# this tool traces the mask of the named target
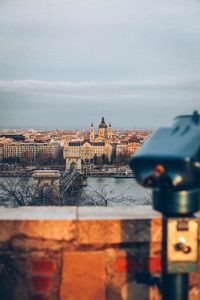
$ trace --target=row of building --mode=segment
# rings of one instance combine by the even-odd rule
[[[11,158],[27,159],[29,161],[34,161],[37,159],[44,157],[55,159],[59,157],[60,153],[62,150],[62,148],[59,143],[37,143],[17,142],[11,142],[2,144],[1,142],[0,147],[0,160]]]
[[[0,135],[0,160],[11,158],[19,158],[19,160],[25,158],[29,161],[34,162],[39,157],[50,157],[53,159],[63,156],[65,160],[75,157],[79,158],[84,162],[89,162],[93,161],[95,164],[98,160],[113,161],[121,158],[121,162],[124,158],[129,158],[140,146],[144,139],[148,137],[150,134],[143,131],[134,131],[134,133],[129,131],[113,131],[111,123],[107,124],[103,116],[97,129],[95,129],[93,122],[88,132],[80,131],[72,131],[68,132],[60,131],[41,133],[36,132],[31,130],[23,133],[13,134],[6,134]]]
[[[76,158],[80,157],[82,161],[87,162],[94,161],[99,158],[100,158],[106,161],[116,161],[116,157],[117,158],[121,157],[123,161],[123,159],[128,158],[140,147],[140,143],[130,139],[125,141],[117,141],[114,137],[112,127],[110,122],[108,127],[103,116],[97,130],[96,131],[92,122],[89,132],[88,137],[82,140],[76,141],[70,141],[64,144],[64,159]]]

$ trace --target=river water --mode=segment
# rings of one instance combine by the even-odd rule
[[[146,205],[151,204],[151,190],[143,188],[138,184],[134,178],[117,178],[107,177],[109,178],[101,177],[87,177],[87,186],[82,188],[73,196],[72,201],[70,205],[78,205],[82,206],[89,205],[93,206],[95,205],[100,206],[98,205],[109,206],[125,206],[142,205]],[[1,182],[7,179],[0,177]],[[17,182],[18,178],[15,179]]]
[[[118,178],[88,177],[87,182],[88,185],[81,190],[86,195],[86,199],[90,199],[98,205],[100,201],[105,201],[107,206],[125,206],[140,205],[144,205],[151,204],[151,190],[143,188],[138,184],[134,178]],[[82,205],[85,202],[82,200]]]

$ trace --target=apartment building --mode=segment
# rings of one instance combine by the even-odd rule
[[[48,156],[54,159],[58,157],[59,153],[60,153],[61,147],[59,143],[28,143],[12,142],[14,143],[5,144],[3,150],[3,155],[4,159],[11,157],[16,158],[23,158],[24,156],[28,159],[32,159],[33,160],[35,159],[37,155],[43,155]]]

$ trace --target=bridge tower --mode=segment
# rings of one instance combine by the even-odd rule
[[[71,156],[69,155],[65,157],[66,159],[66,171],[68,172],[72,171],[75,168],[77,172],[81,173],[82,169],[81,164],[81,157],[79,155],[75,155]]]
[[[54,195],[57,196],[59,196],[60,192],[59,183],[60,176],[60,172],[57,170],[35,170],[32,175],[32,177],[34,181],[34,183],[39,189],[48,188],[52,190]]]

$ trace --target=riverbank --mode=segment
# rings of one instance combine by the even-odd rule
[[[29,171],[30,172],[26,171],[18,171],[20,172],[16,171],[11,171],[13,172],[9,171],[10,172],[5,171],[7,172],[0,172],[0,177],[21,177],[26,176],[30,177],[31,176],[31,172]]]
[[[111,173],[107,174],[109,173],[100,173],[98,174],[86,174],[87,177],[96,178],[109,178],[124,179],[135,178],[135,176],[133,175],[126,175],[115,173],[109,174]]]
[[[100,169],[97,165],[94,169],[83,168],[83,174],[84,174],[89,177],[101,177],[110,178],[114,177],[119,178],[134,178],[134,176],[128,166],[117,166],[113,165],[111,166],[104,166]],[[50,165],[46,166],[42,165],[38,165],[36,166],[29,166],[22,168],[12,168],[4,170],[0,170],[0,177],[14,177],[31,176],[33,171],[36,170],[40,169],[45,170],[49,169],[50,170],[59,170],[60,172],[64,172],[65,170],[64,166],[60,166],[60,165],[56,166],[52,166]]]
[[[24,166],[26,167],[18,166],[16,167],[11,165],[9,168],[3,169],[0,170],[0,177],[21,177],[26,176],[30,177],[31,176],[33,171],[36,170],[40,169],[45,170],[58,170],[62,172],[66,171],[65,170],[65,166],[61,165],[42,165]]]

